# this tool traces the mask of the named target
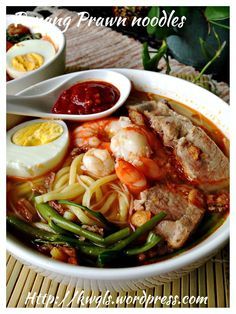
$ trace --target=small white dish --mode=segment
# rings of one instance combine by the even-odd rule
[[[18,78],[12,80],[7,82],[7,95],[14,95],[18,92],[26,88],[44,80],[63,74],[65,70],[65,48],[66,44],[64,35],[59,28],[48,22],[38,18],[25,16],[7,15],[7,19],[6,28],[13,23],[22,24],[28,27],[34,33],[41,33],[41,34],[49,37],[53,42],[56,49],[56,53],[54,57],[48,62],[43,65],[38,69],[28,73],[22,77]]]
[[[116,72],[104,69],[105,70],[93,70],[75,73],[72,77],[66,79],[58,80],[56,85],[55,85],[45,93],[37,94],[30,96],[7,96],[7,113],[12,114],[45,118],[52,119],[58,119],[78,121],[87,121],[102,118],[112,114],[114,112],[125,102],[129,95],[131,90],[131,81],[125,76]],[[117,102],[110,108],[102,112],[91,114],[56,114],[51,112],[53,106],[62,92],[77,83],[83,82],[87,81],[98,81],[110,83],[118,89],[120,93],[120,96]]]

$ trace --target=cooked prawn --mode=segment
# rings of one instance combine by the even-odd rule
[[[136,125],[130,125],[126,127],[126,130],[133,130],[141,134],[146,137],[148,143],[153,153],[160,155],[163,157],[163,146],[161,143],[161,142],[157,136],[151,131],[147,130],[148,129],[144,126]]]
[[[74,130],[72,134],[72,141],[75,146],[86,150],[90,148],[99,148],[106,149],[110,150],[110,141],[113,135],[117,133],[120,129],[132,123],[128,117],[123,117],[117,118],[114,117],[110,118],[101,119],[93,122],[86,122],[81,125]]]
[[[125,184],[132,193],[137,194],[141,192],[147,188],[147,181],[145,177],[142,172],[141,172],[134,166],[130,163],[121,159],[118,159],[115,167],[116,173],[121,182]]]
[[[101,149],[93,148],[91,149],[90,149],[84,154],[83,161],[82,169],[93,175],[97,177],[103,177],[108,175],[114,172],[115,168],[115,163],[108,150],[104,149]]]
[[[144,157],[140,157],[139,161],[141,162],[135,167],[139,170],[145,175],[145,177],[151,180],[159,180],[163,179],[166,174],[166,169],[160,166],[157,161],[154,160],[149,158]]]
[[[154,134],[143,126],[133,124],[127,116],[118,118],[108,118],[84,123],[75,129],[73,133],[73,139],[74,145],[88,151],[85,155],[84,160],[84,169],[89,172],[100,177],[106,175],[108,170],[109,174],[114,168],[111,166],[113,161],[111,154],[116,160],[116,173],[121,182],[125,184],[130,191],[137,194],[147,188],[147,179],[154,180],[161,180],[165,175],[165,171],[160,163],[153,159],[153,154],[156,155],[162,150],[161,144]],[[104,160],[105,155],[110,162],[109,167],[105,165]],[[100,156],[101,151],[104,156]]]
[[[116,158],[119,158],[136,165],[139,163],[139,157],[150,157],[152,153],[152,150],[149,144],[148,140],[146,136],[139,128],[132,125],[132,126],[121,129],[118,133],[111,138],[111,143],[110,147],[112,152]]]
[[[163,179],[166,174],[166,168],[163,167],[162,161],[160,163],[160,157],[163,159],[163,150],[161,144],[154,134],[141,126],[137,126],[132,124],[120,130],[116,135],[112,137],[110,146],[111,150],[115,157],[127,163],[123,163],[119,162],[120,167],[118,166],[117,171],[119,175],[117,174],[121,181],[126,184],[129,190],[133,190],[138,191],[132,187],[129,186],[130,182],[126,181],[131,177],[131,172],[133,171],[135,177],[139,174],[139,178],[142,174],[146,178],[152,180],[159,180]],[[156,156],[160,151],[161,153],[157,159],[153,158],[153,152]],[[123,171],[119,171],[121,166],[121,168],[127,169],[128,174]],[[122,179],[122,175],[126,177]],[[141,188],[137,190],[143,190]],[[143,188],[145,185],[143,183]]]

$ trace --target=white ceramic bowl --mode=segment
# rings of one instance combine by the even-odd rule
[[[56,47],[57,51],[53,59],[43,65],[38,69],[27,74],[20,78],[15,79],[7,82],[7,94],[13,95],[22,90],[37,83],[50,78],[63,74],[65,70],[65,38],[62,32],[57,27],[50,23],[38,18],[32,17],[23,16],[7,15],[7,23],[6,27],[12,23],[17,23],[22,24],[30,28],[33,33],[39,32],[43,35],[48,35],[52,40]]]
[[[26,246],[12,235],[8,235],[7,248],[10,252],[25,264],[42,274],[63,283],[69,283],[86,289],[101,290],[136,290],[154,286],[175,279],[196,268],[205,262],[221,248],[225,245],[229,237],[229,219],[228,217],[221,227],[199,244],[179,255],[157,263],[143,266],[128,268],[104,269],[70,265],[53,260]],[[139,90],[158,94],[179,101],[200,112],[213,121],[223,132],[228,138],[229,134],[229,106],[219,98],[211,93],[193,84],[180,79],[165,75],[141,70],[123,69],[112,69],[125,75],[133,82],[135,87]],[[39,88],[41,92],[46,91],[59,81],[66,79],[64,75],[33,86],[21,94],[36,94]],[[66,74],[68,78],[75,74]]]

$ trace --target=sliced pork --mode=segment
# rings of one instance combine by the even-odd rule
[[[170,184],[166,185],[159,184],[145,191],[140,194],[141,200],[134,200],[134,209],[139,210],[143,209],[151,212],[156,215],[162,211],[166,213],[167,215],[164,220],[157,225],[155,229],[156,233],[160,235],[167,243],[170,248],[177,249],[183,246],[193,231],[194,231],[201,220],[205,212],[205,204],[204,195],[198,190],[185,185]]]
[[[180,165],[183,171],[184,176],[190,181],[203,187],[211,190],[228,185],[229,169],[229,163],[228,159],[210,137],[206,133],[203,129],[193,124],[191,120],[177,113],[168,107],[168,103],[165,101],[144,101],[143,103],[131,107],[132,110],[136,110],[148,118],[150,125],[161,137],[165,146],[172,148],[177,161]]]

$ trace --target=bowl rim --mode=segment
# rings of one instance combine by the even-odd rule
[[[160,275],[164,275],[172,271],[181,271],[181,269],[193,263],[198,262],[203,259],[208,257],[226,244],[229,238],[229,224],[230,218],[229,214],[224,223],[211,234],[204,239],[199,243],[188,249],[184,252],[165,260],[151,264],[139,266],[119,268],[102,268],[74,265],[68,264],[51,259],[49,264],[49,258],[20,242],[14,242],[15,237],[11,235],[7,239],[7,248],[11,253],[29,264],[39,267],[41,267],[45,270],[54,272],[66,276],[77,278],[106,281],[107,280],[115,280],[113,281],[126,280],[148,278]],[[211,96],[213,100],[217,98],[222,104],[227,111],[228,105],[223,100],[206,90],[194,84],[178,78],[159,73],[155,73],[148,71],[133,69],[112,68],[109,70],[116,70],[119,72],[124,73],[128,71],[134,72],[149,72],[160,77],[164,76],[171,80],[179,81],[180,80],[186,84],[186,89],[191,83],[191,87],[202,93],[206,93]],[[35,86],[44,82],[40,82],[25,90],[29,90]],[[46,81],[58,79],[56,78],[52,78]],[[73,74],[75,73],[61,75],[63,76]]]
[[[8,18],[12,17],[17,18],[31,20],[35,22],[36,21],[37,21],[36,24],[46,24],[50,27],[55,29],[57,33],[57,36],[61,36],[62,43],[58,48],[54,56],[51,60],[44,64],[39,68],[26,74],[23,76],[6,82],[7,85],[9,86],[14,83],[15,84],[19,81],[34,75],[42,71],[53,63],[58,56],[62,53],[65,48],[66,44],[66,41],[64,33],[60,30],[58,26],[54,25],[51,23],[47,21],[40,19],[36,17],[26,16],[19,16],[12,14],[7,14],[6,17],[6,25],[8,25]],[[51,40],[54,42],[54,39]]]

